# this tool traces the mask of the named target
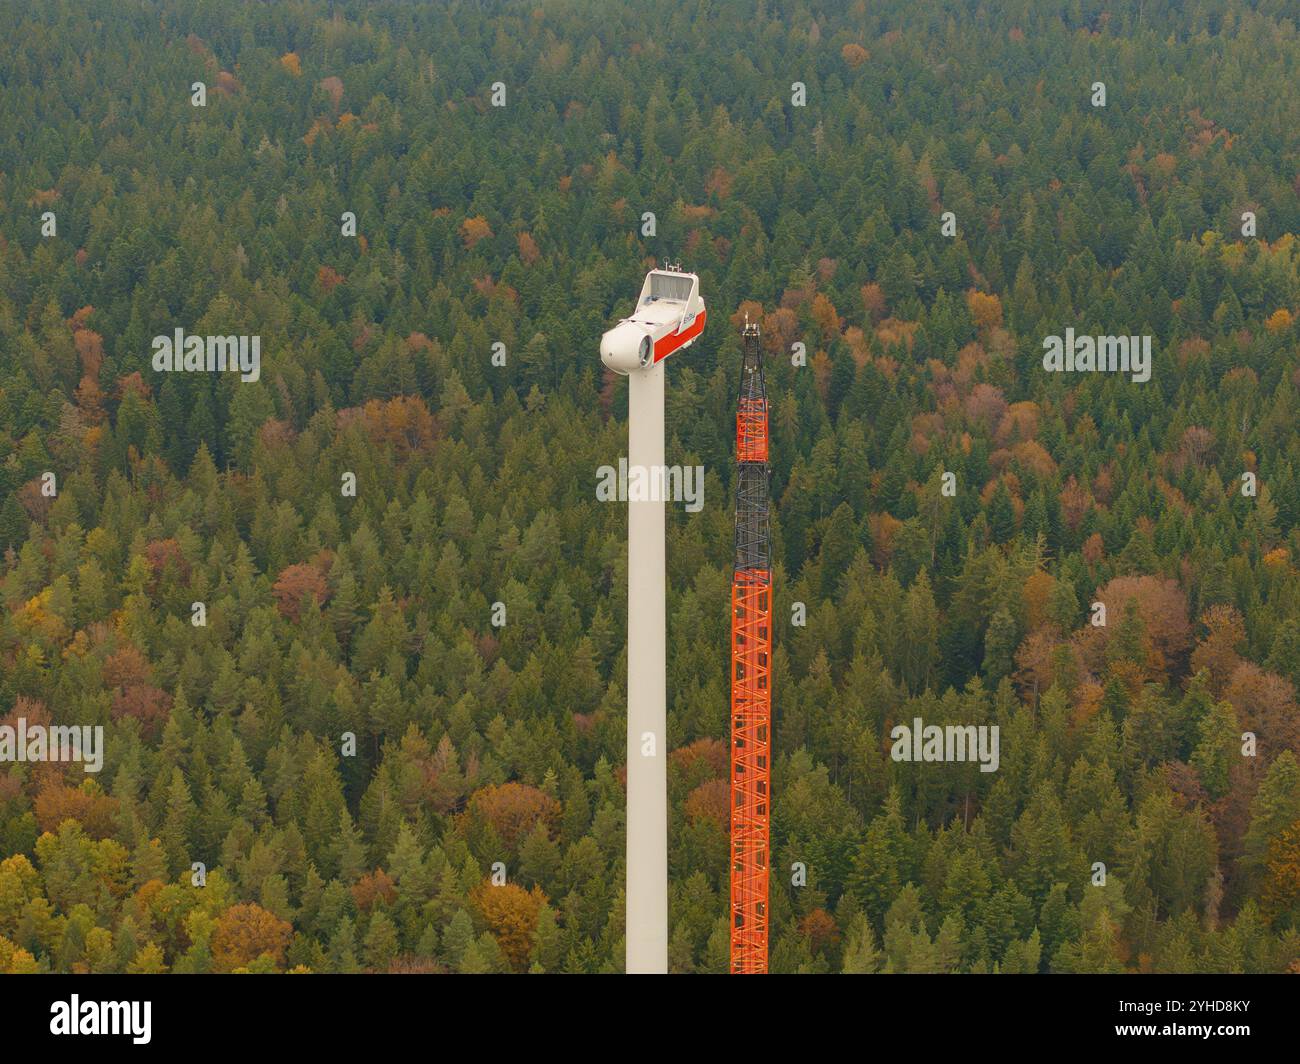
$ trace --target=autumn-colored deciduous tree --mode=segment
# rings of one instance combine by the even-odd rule
[[[109,838],[117,828],[115,820],[119,804],[117,799],[103,793],[95,781],[87,780],[79,787],[69,787],[57,780],[49,779],[35,798],[33,806],[39,828],[44,832],[56,832],[63,820],[72,819],[80,823],[86,834],[95,840]]]
[[[1102,657],[1115,639],[1123,632],[1127,604],[1134,602],[1144,638],[1157,658],[1145,663],[1130,656],[1131,661],[1161,672],[1183,663],[1192,641],[1192,631],[1188,615],[1187,597],[1176,581],[1148,575],[1116,577],[1097,590],[1095,600],[1105,604],[1107,623],[1104,627],[1086,626],[1081,634],[1081,644],[1090,667],[1099,670]]]
[[[337,110],[344,92],[344,85],[341,79],[336,76],[328,76],[319,83],[320,87],[329,95],[334,109]]]
[[[985,293],[971,288],[966,295],[969,311],[976,326],[981,332],[986,332],[1002,324],[1003,314],[1001,299],[995,293]]]
[[[821,333],[823,342],[829,342],[840,335],[840,318],[831,300],[824,293],[818,293],[813,299],[811,313],[813,319]]]
[[[540,255],[540,249],[531,234],[526,231],[522,231],[517,234],[517,241],[520,257],[524,264],[530,266],[536,263]]]
[[[689,794],[684,805],[684,810],[689,821],[709,820],[724,829],[729,824],[731,791],[729,781],[721,779],[705,780]]]
[[[210,946],[213,961],[218,971],[229,972],[248,965],[264,954],[269,956],[277,968],[282,967],[292,933],[292,926],[255,903],[238,903],[225,910],[217,920],[211,937]]]
[[[1266,328],[1270,333],[1277,334],[1284,332],[1290,328],[1294,319],[1289,309],[1285,308],[1278,308],[1266,321]]]
[[[888,311],[888,303],[881,285],[875,282],[870,282],[862,287],[861,294],[864,309],[873,323],[878,322],[885,317]]]
[[[351,893],[358,910],[364,912],[369,911],[378,901],[390,906],[396,899],[397,895],[394,880],[380,867],[363,875],[351,887]]]
[[[869,59],[869,53],[864,47],[855,42],[849,42],[842,47],[841,54],[842,58],[850,68],[856,69]]]
[[[560,806],[556,800],[537,788],[514,781],[499,785],[482,788],[471,796],[465,816],[480,817],[493,828],[503,843],[512,848],[518,845],[537,823],[541,823],[550,831],[558,821]]]
[[[169,693],[150,684],[134,684],[120,689],[114,697],[111,708],[114,720],[129,717],[139,720],[146,735],[157,736],[170,713],[173,699]]]
[[[537,885],[530,892],[512,882],[494,886],[490,880],[484,880],[471,891],[471,899],[483,923],[495,937],[503,953],[513,969],[521,972],[526,966],[541,907],[546,904],[546,897]]]
[[[480,215],[464,219],[461,228],[462,238],[466,249],[472,249],[481,241],[494,235],[487,220]]]
[[[324,576],[316,565],[299,563],[289,566],[282,570],[272,588],[280,614],[295,623],[299,620],[302,607],[309,598],[319,606],[326,602],[328,587]]]
[[[301,76],[302,71],[300,59],[296,52],[286,52],[280,59],[281,66],[288,72],[295,77]]]
[[[1196,673],[1204,669],[1209,672],[1211,689],[1216,696],[1221,694],[1230,677],[1242,660],[1239,651],[1245,644],[1246,634],[1244,621],[1240,613],[1232,606],[1219,604],[1213,606],[1203,614],[1201,620],[1208,630],[1193,652],[1190,663],[1192,672]]]
[[[800,933],[808,939],[811,952],[815,954],[838,944],[840,937],[839,928],[831,914],[822,908],[817,908],[808,913],[799,923]]]
[[[1300,927],[1300,819],[1271,839],[1267,856],[1265,877],[1260,889],[1260,904],[1274,921],[1293,928]]]

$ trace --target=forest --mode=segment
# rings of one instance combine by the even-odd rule
[[[647,268],[667,258],[700,275],[709,327],[668,369],[667,462],[705,467],[704,508],[668,507],[670,970],[721,974],[728,957],[728,658],[735,408],[744,317],[762,323],[771,423],[775,609],[771,971],[781,973],[1300,972],[1300,42],[1295,6],[1282,0],[850,0],[846,3],[697,0],[672,9],[624,0],[471,3],[34,0],[0,14],[0,724],[102,726],[103,771],[72,763],[0,763],[0,972],[618,973],[623,967],[627,509],[597,499],[597,470],[627,454],[627,384],[600,367],[599,335],[630,308]],[[1000,727],[1000,767],[894,761],[889,732],[914,720]],[[1152,337],[1151,376],[1044,372],[1043,340],[1065,332]],[[156,371],[151,343],[174,332],[260,338],[260,374]]]

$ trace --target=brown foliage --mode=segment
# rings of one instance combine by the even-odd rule
[[[47,779],[34,801],[33,810],[41,832],[56,832],[63,820],[72,819],[81,824],[87,834],[94,839],[110,838],[116,831],[115,819],[119,803],[117,799],[102,793],[94,783],[88,780],[79,788],[70,787],[55,779]]]
[[[319,83],[319,87],[325,91],[330,97],[332,102],[333,107],[336,111],[340,103],[344,90],[344,86],[342,80],[336,76],[330,76],[325,78]]]
[[[151,665],[143,653],[132,644],[124,644],[115,652],[106,658],[102,667],[102,678],[105,685],[112,689],[151,682],[153,674]]]
[[[1287,747],[1300,753],[1300,716],[1297,712],[1295,688],[1288,680],[1249,661],[1242,661],[1233,671],[1224,690],[1224,698],[1233,705],[1243,726],[1259,734],[1262,746],[1266,746],[1273,754]]]
[[[1297,820],[1271,840],[1268,851],[1265,879],[1261,887],[1260,900],[1264,910],[1270,917],[1295,910],[1300,903],[1300,820]]]
[[[725,777],[730,769],[727,745],[720,739],[705,737],[672,751],[669,757],[669,766],[677,769],[689,777],[700,763],[707,766],[707,773],[710,777],[719,778]]]
[[[1193,674],[1204,669],[1209,671],[1211,689],[1217,697],[1221,695],[1230,677],[1242,660],[1237,649],[1244,644],[1246,636],[1243,618],[1235,608],[1227,605],[1214,605],[1203,614],[1201,620],[1208,630],[1194,651],[1191,658],[1191,669]]]
[[[800,933],[808,939],[811,951],[815,954],[827,948],[832,948],[839,942],[840,936],[839,929],[830,913],[821,907],[809,912],[800,922],[799,927]]]
[[[383,869],[379,868],[360,877],[351,887],[351,892],[357,908],[361,911],[368,911],[378,900],[387,906],[393,904],[397,897],[397,891],[393,880]]]
[[[730,782],[720,779],[712,779],[702,783],[689,794],[684,804],[684,810],[689,822],[694,823],[702,819],[711,821],[721,828],[726,828],[729,822],[730,800]]]
[[[146,548],[146,560],[150,567],[153,576],[152,587],[156,591],[164,578],[169,572],[182,583],[186,583],[190,576],[190,566],[183,556],[179,542],[173,538],[151,541]]]
[[[119,720],[125,717],[133,717],[141,721],[145,734],[152,737],[159,733],[169,714],[173,700],[171,695],[161,689],[148,684],[130,685],[118,691],[112,703],[111,712],[114,719]]]
[[[540,256],[540,250],[534,238],[527,231],[521,231],[516,236],[520,257],[524,264],[530,266],[537,262]]]
[[[1115,577],[1096,592],[1096,600],[1106,605],[1107,626],[1099,628],[1088,625],[1081,636],[1085,655],[1091,668],[1099,668],[1105,647],[1118,629],[1128,600],[1135,601],[1151,647],[1157,658],[1151,665],[1162,670],[1180,666],[1192,643],[1192,633],[1186,596],[1176,581],[1149,575]]]
[[[1008,407],[1001,389],[988,383],[978,383],[972,390],[963,403],[963,411],[970,426],[989,432],[1002,421]]]
[[[482,788],[471,796],[468,811],[470,815],[483,817],[507,846],[514,848],[541,822],[550,833],[554,831],[560,815],[560,803],[537,788],[517,782],[509,782],[502,785]]]
[[[340,285],[346,283],[346,278],[341,274],[328,265],[322,265],[318,270],[317,283],[327,295]]]
[[[862,286],[861,293],[864,308],[873,323],[878,322],[886,316],[887,310],[887,300],[879,283],[872,282]]]
[[[848,42],[841,48],[841,57],[849,67],[855,69],[859,67],[869,59],[869,52],[862,46],[854,42]]]
[[[328,595],[328,587],[324,576],[316,566],[311,564],[293,564],[281,571],[273,587],[277,608],[282,616],[294,623],[299,622],[301,610],[307,596],[311,597],[318,606],[324,603]]]
[[[873,545],[872,556],[873,563],[882,570],[887,568],[892,556],[893,540],[897,532],[902,526],[902,521],[887,513],[871,514],[867,519]]]

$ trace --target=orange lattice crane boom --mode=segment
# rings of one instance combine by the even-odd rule
[[[730,970],[734,975],[768,972],[771,704],[771,581],[768,444],[768,408],[762,364],[759,326],[747,320],[744,327],[741,376],[736,425],[737,465],[734,573],[732,591],[731,668],[731,779]]]

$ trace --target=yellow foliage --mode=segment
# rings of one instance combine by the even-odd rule
[[[1270,333],[1276,334],[1284,332],[1290,328],[1294,320],[1290,311],[1285,308],[1279,308],[1267,319],[1266,327]]]
[[[301,65],[299,57],[295,52],[289,52],[281,57],[280,62],[283,68],[295,77],[301,76]]]

